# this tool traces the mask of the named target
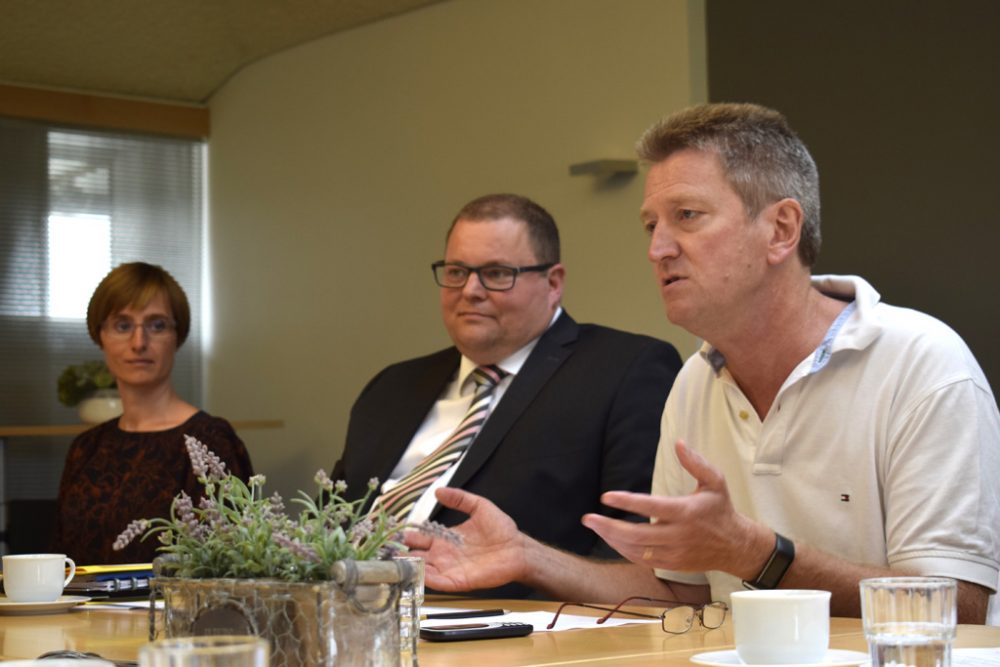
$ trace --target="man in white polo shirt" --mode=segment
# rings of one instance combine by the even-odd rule
[[[459,590],[485,582],[522,581],[558,599],[616,602],[632,594],[697,603],[725,599],[737,587],[830,589],[833,615],[859,616],[858,582],[863,578],[905,573],[949,576],[959,580],[958,611],[960,623],[998,622],[998,610],[988,611],[1000,566],[1000,415],[989,385],[970,351],[954,331],[927,315],[881,303],[875,289],[859,277],[810,276],[820,244],[818,175],[811,156],[780,113],[754,105],[712,104],[681,111],[651,127],[639,142],[639,155],[650,164],[640,218],[650,235],[649,254],[669,319],[706,341],[680,372],[665,406],[651,495],[612,491],[601,496],[607,506],[651,517],[648,524],[630,524],[590,513],[581,520],[631,562],[610,565],[560,552],[519,533],[513,523],[486,500],[457,490],[438,491],[439,502],[469,515],[461,547],[419,535],[409,538],[417,553],[427,556],[427,582],[439,590]]]

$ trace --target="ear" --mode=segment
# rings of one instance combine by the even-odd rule
[[[565,275],[565,267],[560,263],[558,263],[548,270],[549,299],[550,307],[554,308],[561,300],[564,285]]]
[[[797,257],[798,248],[803,220],[803,209],[797,200],[790,198],[785,198],[768,206],[761,214],[770,224],[770,237],[768,241],[767,259],[770,264],[775,265],[783,263],[790,257]]]

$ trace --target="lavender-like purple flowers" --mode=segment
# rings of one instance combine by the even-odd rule
[[[185,434],[184,439],[193,470],[199,479],[203,478],[212,481],[218,481],[227,476],[225,465],[218,456],[209,450],[207,446],[195,438]]]
[[[302,492],[290,502],[300,505],[300,513],[293,518],[286,513],[284,500],[276,493],[267,498],[263,493],[264,475],[255,475],[246,483],[227,472],[221,460],[196,438],[185,436],[185,442],[193,469],[205,488],[205,494],[196,501],[182,490],[173,500],[170,517],[133,521],[115,542],[114,548],[120,550],[137,537],[157,534],[161,552],[173,554],[177,577],[272,577],[295,581],[329,579],[333,562],[344,559],[365,560],[390,557],[405,550],[401,537],[403,528],[411,527],[441,536],[455,535],[437,524],[404,526],[380,510],[364,511],[379,487],[378,480],[371,479],[364,497],[351,501],[345,499],[346,485],[342,480],[332,481],[323,469],[313,477],[319,491],[315,496]]]
[[[321,560],[314,547],[290,538],[282,533],[275,533],[273,537],[274,541],[280,546],[287,549],[296,557],[306,561],[317,563]]]
[[[123,549],[137,537],[143,534],[149,528],[149,523],[145,518],[131,521],[122,533],[118,536],[113,544],[113,550],[119,550]]]

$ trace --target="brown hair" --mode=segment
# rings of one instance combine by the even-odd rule
[[[161,267],[142,262],[120,264],[105,276],[95,290],[88,305],[87,316],[88,331],[93,341],[100,346],[100,330],[106,320],[126,307],[142,308],[160,293],[165,295],[170,306],[175,323],[178,349],[185,341],[190,330],[190,308],[184,291],[172,276]]]
[[[817,168],[807,148],[791,128],[783,115],[775,110],[752,104],[717,103],[700,105],[679,111],[661,120],[648,129],[637,142],[636,150],[642,160],[652,163],[661,162],[674,153],[686,149],[715,153],[720,158],[727,180],[743,200],[748,215],[752,220],[769,204],[787,197],[797,200],[803,209],[803,222],[798,249],[799,258],[808,267],[814,266],[821,245],[819,180]]]
[[[481,196],[464,205],[454,218],[446,236],[446,243],[455,225],[459,220],[474,221],[492,221],[509,218],[523,222],[527,227],[532,248],[538,262],[544,264],[554,264],[560,262],[560,240],[557,226],[552,216],[542,207],[526,197],[514,194],[501,193]]]

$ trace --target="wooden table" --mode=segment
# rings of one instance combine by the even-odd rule
[[[641,624],[601,629],[535,633],[526,637],[441,643],[421,642],[418,653],[421,667],[518,667],[543,666],[604,667],[692,667],[688,657],[704,651],[728,649],[733,647],[732,627],[728,619],[722,628],[710,631],[697,627],[683,635],[667,635],[655,624]],[[0,616],[0,658],[30,658],[49,650],[64,648],[95,652],[109,659],[136,660],[138,647],[148,640],[148,611],[103,608],[95,605],[85,605],[67,613],[41,616]],[[831,620],[831,648],[865,651],[866,647],[859,619],[835,618]],[[554,610],[557,604],[544,602],[484,600],[480,601],[432,600],[433,606],[452,606],[485,608],[502,607],[517,611]],[[959,627],[956,647],[1000,647],[1000,627],[963,625]],[[572,613],[582,615],[584,610],[574,609]]]

